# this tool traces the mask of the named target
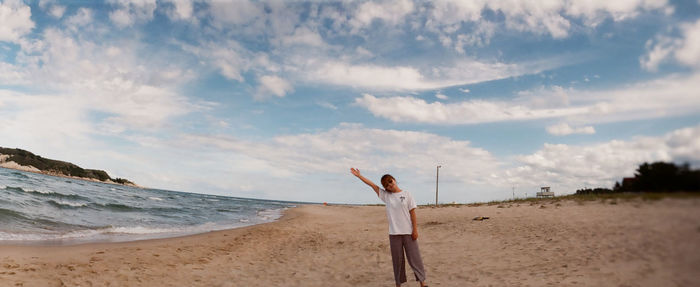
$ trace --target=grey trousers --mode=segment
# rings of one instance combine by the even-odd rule
[[[426,275],[424,268],[417,241],[414,241],[410,235],[390,235],[390,246],[392,258],[395,281],[397,285],[407,282],[406,273],[404,251],[410,265],[414,272],[415,277],[417,281],[425,281]]]

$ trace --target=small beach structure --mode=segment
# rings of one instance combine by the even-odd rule
[[[550,187],[541,187],[541,191],[536,193],[536,195],[538,198],[543,197],[554,197],[554,192],[552,192],[550,191]]]

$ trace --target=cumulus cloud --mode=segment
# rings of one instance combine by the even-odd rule
[[[196,46],[183,43],[180,45],[184,51],[188,52],[205,61],[209,64],[217,68],[224,77],[241,82],[244,80],[242,74],[245,71],[250,67],[251,60],[253,57],[252,53],[233,40],[229,40],[221,43],[210,42]]]
[[[110,4],[117,8],[111,12],[110,11],[109,17],[115,25],[121,28],[128,27],[138,23],[144,23],[153,19],[154,12],[157,6],[156,0],[138,0],[116,1],[110,0]]]
[[[700,19],[694,23],[690,23],[682,25],[683,38],[682,43],[678,48],[674,55],[679,62],[687,66],[698,68],[700,67]]]
[[[637,137],[627,141],[615,140],[607,142],[589,145],[545,144],[542,149],[528,155],[522,155],[517,157],[518,166],[504,171],[503,178],[513,183],[517,183],[521,186],[551,186],[560,192],[572,193],[577,189],[585,187],[612,187],[615,181],[619,181],[624,177],[632,176],[638,165],[645,162],[670,161],[679,163],[688,162],[695,166],[700,166],[700,126],[694,126],[673,131],[661,137]]]
[[[314,71],[309,79],[328,83],[336,85],[351,86],[376,89],[426,89],[435,88],[436,84],[426,81],[421,73],[415,68],[406,66],[392,67],[386,67],[374,65],[355,65],[339,62],[330,62],[321,65],[318,70]]]
[[[72,107],[67,105],[64,109],[84,116],[90,111],[103,113],[101,120],[112,126],[121,126],[120,130],[127,129],[149,129],[162,126],[169,119],[200,108],[176,92],[174,87],[191,77],[188,73],[170,64],[170,60],[151,59],[146,61],[139,57],[139,51],[136,44],[126,40],[115,43],[107,42],[97,43],[82,37],[74,38],[67,32],[54,29],[45,29],[41,37],[31,42],[23,42],[22,51],[18,54],[15,68],[22,71],[19,81],[30,83],[40,83],[43,90],[48,91],[41,97],[20,97],[6,100],[23,106],[16,113],[31,113],[42,105],[42,98],[51,105],[51,96],[73,103]],[[160,65],[163,69],[143,69],[145,63],[155,67]],[[75,17],[88,14],[90,10],[79,10]],[[32,104],[23,105],[23,99],[30,99]]]
[[[166,12],[168,16],[171,20],[191,20],[195,18],[193,18],[194,10],[194,5],[193,0],[166,0],[163,2],[172,4],[172,8],[168,9],[166,7]]]
[[[332,104],[333,103],[325,102],[317,102],[317,106],[318,105],[325,108],[332,110],[337,110],[338,108],[337,106]]]
[[[590,123],[612,122],[628,120],[653,118],[691,114],[700,109],[700,98],[695,95],[700,87],[700,73],[688,76],[673,76],[606,91],[580,91],[558,87],[544,88],[521,92],[511,100],[497,100],[477,99],[446,104],[438,102],[430,102],[410,96],[377,97],[367,93],[355,99],[356,104],[367,109],[375,116],[398,122],[426,123],[454,125],[506,121],[562,118],[579,125]]]
[[[609,187],[626,176],[631,176],[638,165],[644,162],[662,161],[689,162],[695,166],[700,166],[700,126],[679,129],[658,137],[636,137],[625,141],[617,140],[586,145],[545,144],[540,150],[506,159],[495,158],[488,150],[473,146],[469,141],[453,139],[426,132],[369,128],[362,125],[345,123],[331,129],[317,132],[277,136],[267,141],[249,141],[229,135],[205,135],[183,134],[158,149],[197,147],[205,158],[212,157],[211,165],[206,168],[231,187],[238,189],[242,179],[250,187],[274,198],[287,198],[292,186],[288,186],[281,192],[270,187],[282,182],[306,182],[299,185],[305,189],[318,182],[320,188],[331,183],[346,182],[349,167],[359,167],[366,175],[373,174],[380,175],[388,171],[401,175],[399,181],[410,184],[422,201],[430,200],[430,189],[434,187],[435,165],[440,164],[441,190],[452,190],[451,199],[472,201],[478,198],[494,198],[489,193],[507,189],[509,195],[511,186],[515,185],[524,190],[535,190],[540,186],[551,186],[557,194],[572,193],[580,187]],[[235,172],[242,175],[240,180],[230,181],[231,170],[220,166],[222,158],[246,167]],[[249,177],[264,178],[265,185],[244,179]],[[476,193],[464,193],[463,190],[478,186],[483,189]],[[308,176],[318,179],[307,183],[304,179]],[[303,192],[297,196],[310,196],[313,192]],[[348,201],[357,202],[357,198],[347,198]],[[189,164],[186,159],[182,164]]]
[[[554,135],[563,136],[573,134],[595,134],[595,129],[591,126],[577,127],[573,128],[566,123],[559,123],[561,124],[553,125],[546,128],[547,132]]]
[[[324,48],[327,45],[317,31],[312,30],[307,27],[298,27],[292,35],[283,36],[281,42],[284,46],[301,45]]]
[[[490,1],[482,0],[472,1],[443,0],[434,2],[428,13],[428,17],[425,24],[427,28],[437,33],[443,45],[448,47],[453,45],[458,52],[463,50],[463,45],[484,45],[495,34],[496,24],[484,16],[484,12],[491,11],[504,16],[502,28],[542,35],[548,35],[556,39],[568,37],[572,28],[574,20],[582,20],[586,27],[596,27],[606,19],[621,21],[633,18],[646,11],[660,10],[667,14],[671,13],[673,9],[666,0],[585,1]],[[464,29],[471,31],[467,33],[459,32]]]
[[[249,25],[259,20],[264,21],[263,17],[265,16],[264,4],[262,3],[245,0],[232,2],[230,1],[211,1],[209,4],[209,12],[212,16],[215,25],[220,28],[224,28],[228,25]],[[257,25],[252,25],[257,27]]]
[[[418,171],[418,175],[429,181],[434,175],[433,162],[450,166],[449,176],[462,179],[466,182],[480,182],[496,170],[499,163],[488,151],[471,146],[470,141],[460,141],[429,133],[410,131],[374,129],[357,124],[342,124],[329,130],[316,133],[278,136],[269,142],[248,142],[228,136],[205,136],[187,135],[180,142],[201,147],[207,147],[222,151],[235,152],[260,160],[267,166],[272,166],[287,172],[277,171],[280,176],[297,176],[318,173],[345,173],[350,166],[364,167],[368,170],[376,171],[383,170],[400,170],[412,173]]]
[[[657,35],[654,39],[647,41],[646,45],[647,53],[640,58],[640,65],[645,69],[651,71],[656,71],[659,65],[670,60],[674,60],[680,64],[694,68],[700,68],[700,19],[694,23],[685,23],[680,26],[680,34],[677,38],[665,35]]]
[[[19,39],[25,35],[31,32],[35,25],[31,18],[31,8],[19,0],[9,0],[0,3],[0,41],[14,42],[18,42]]]
[[[440,102],[433,102],[429,103],[422,99],[411,97],[395,97],[379,98],[369,94],[364,94],[363,97],[354,99],[357,105],[367,108],[373,115],[391,120],[395,122],[407,122],[456,125],[456,124],[469,124],[504,121],[527,120],[563,117],[587,113],[589,108],[583,107],[557,108],[532,108],[503,101],[472,100],[459,103],[444,104]]]
[[[66,26],[71,30],[75,31],[80,28],[89,25],[93,20],[93,10],[86,8],[79,8],[76,13],[68,18],[65,22]]]
[[[308,64],[304,70],[308,71],[304,77],[306,81],[343,86],[347,86],[372,90],[391,90],[395,91],[408,90],[428,90],[506,78],[526,74],[536,73],[560,64],[559,62],[542,62],[515,64],[479,61],[472,59],[464,59],[445,66],[438,66],[423,69],[411,66],[382,66],[374,64],[358,64],[335,61],[319,61]]]
[[[293,91],[292,85],[286,80],[277,76],[266,75],[259,78],[260,84],[256,98],[258,99],[262,99],[268,95],[272,95],[278,97],[283,97],[289,92]]]
[[[66,7],[64,6],[59,5],[55,5],[50,8],[49,14],[55,18],[58,19],[62,18],[66,10]]]
[[[353,18],[348,22],[354,31],[369,27],[372,23],[373,20],[381,20],[391,27],[402,23],[407,15],[414,11],[414,3],[410,0],[391,0],[393,1],[375,2],[367,2],[360,4],[355,12]]]

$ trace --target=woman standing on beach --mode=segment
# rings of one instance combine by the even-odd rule
[[[370,180],[361,175],[359,169],[351,168],[351,173],[373,189],[378,196],[386,205],[386,211],[389,224],[390,245],[396,286],[400,286],[402,283],[407,282],[406,276],[404,250],[409,263],[413,270],[416,280],[420,282],[420,286],[425,287],[426,276],[419,250],[417,240],[418,236],[415,210],[417,206],[411,194],[407,191],[403,191],[398,187],[395,179],[390,174],[385,174],[380,181],[384,189],[380,188]]]

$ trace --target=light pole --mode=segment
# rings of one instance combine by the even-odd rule
[[[437,208],[438,204],[438,192],[439,174],[439,168],[441,168],[441,165],[438,165],[436,169],[436,198],[435,205]]]

